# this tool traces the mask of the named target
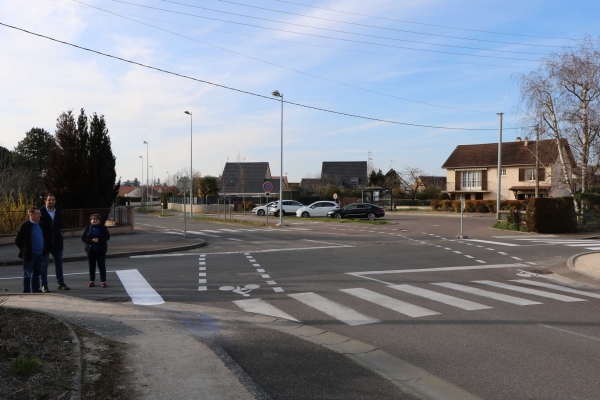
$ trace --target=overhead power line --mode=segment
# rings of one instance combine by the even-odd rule
[[[273,97],[259,94],[215,83],[185,75],[164,69],[141,63],[88,48],[40,34],[21,28],[0,22],[0,25],[29,34],[79,49],[101,55],[110,58],[118,60],[134,65],[202,83],[245,94],[273,101],[281,102],[282,100],[274,99]],[[287,104],[293,105],[309,109],[345,116],[379,122],[416,127],[449,130],[474,131],[496,131],[496,128],[473,128],[451,127],[437,126],[402,122],[382,119],[341,112],[293,102],[286,100],[282,101]],[[518,128],[503,128],[506,129],[520,129]]]
[[[87,6],[125,19],[177,36],[200,43],[234,54],[267,64],[273,66],[332,83],[351,88],[367,92],[401,100],[434,107],[468,112],[483,113],[482,111],[466,109],[441,105],[410,99],[356,86],[305,72],[264,60],[255,57],[218,46],[193,38],[165,29],[130,18],[77,0],[71,0],[77,3],[83,4]]]
[[[321,7],[283,0],[272,0],[277,2],[297,5],[309,8],[324,10],[339,13],[383,20],[425,26],[448,29],[473,32],[485,33],[511,36],[535,38],[561,40],[565,40],[580,41],[581,39],[566,38],[535,35],[521,34],[507,32],[491,31],[456,27],[434,24],[411,21],[364,14],[344,11]]]
[[[563,46],[539,44],[523,43],[501,41],[452,36],[422,32],[411,31],[394,28],[370,25],[366,24],[344,21],[296,13],[278,10],[241,3],[225,0],[216,0],[218,1],[231,4],[273,12],[303,17],[313,19],[339,23],[364,27],[415,34],[438,37],[466,40],[505,44],[510,44],[524,46],[529,46],[553,48],[562,48]],[[177,4],[184,4],[182,3],[178,3],[174,1],[160,0]]]

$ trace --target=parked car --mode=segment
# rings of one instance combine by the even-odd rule
[[[291,200],[283,200],[283,215],[295,214],[299,208],[304,206],[303,204],[297,201]],[[277,217],[279,216],[279,201],[277,201],[270,207],[270,212]]]
[[[308,206],[304,206],[299,208],[296,212],[296,217],[302,217],[306,218],[311,217],[327,217],[327,213],[333,210],[340,209],[340,205],[333,201],[318,201]]]
[[[268,210],[270,212],[270,216],[272,214],[270,211],[270,207],[276,203],[277,202],[271,202],[265,205],[259,206],[258,206],[252,209],[252,211],[253,213],[258,215],[259,216],[264,216]]]
[[[340,209],[334,210],[329,211],[327,215],[331,218],[367,218],[371,220],[385,216],[385,212],[383,208],[376,205],[371,204],[367,203],[353,203],[349,205]]]

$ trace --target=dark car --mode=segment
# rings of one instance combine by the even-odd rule
[[[385,212],[383,208],[372,204],[366,203],[353,203],[345,207],[328,212],[328,217],[341,219],[342,218],[367,218],[373,220],[376,218],[380,218],[385,216]]]

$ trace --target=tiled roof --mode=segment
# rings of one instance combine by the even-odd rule
[[[358,186],[367,186],[368,182],[367,175],[367,161],[346,161],[344,162],[323,162],[322,166],[321,177],[329,181],[333,184],[339,186],[349,187],[351,183],[351,178],[358,178]]]
[[[489,143],[487,144],[461,145],[457,146],[443,165],[442,168],[492,167],[498,164],[498,143]],[[535,165],[535,141],[528,141],[525,147],[526,141],[517,141],[515,142],[502,142],[502,166],[531,165]],[[540,162],[547,165],[555,162],[559,158],[557,146],[555,140],[539,140],[539,154]],[[566,148],[565,156],[573,163],[574,159],[566,138],[560,141]]]
[[[124,196],[137,189],[137,187],[131,186],[121,186],[120,188],[119,186],[118,196]]]
[[[234,162],[229,162],[225,164],[223,172],[223,177],[225,184],[225,193],[242,193],[242,179],[243,181],[243,192],[248,193],[264,193],[263,184],[266,179],[270,179],[275,187],[275,183],[271,178],[269,162],[244,162],[240,163]],[[277,180],[277,190],[279,187],[279,180]],[[222,191],[223,187],[219,185],[219,190]]]

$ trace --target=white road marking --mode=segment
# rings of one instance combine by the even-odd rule
[[[270,276],[267,274],[262,274],[261,277],[265,279],[270,279]]]
[[[458,254],[462,254],[462,252],[458,251],[453,251],[453,252]]]
[[[252,265],[255,267],[260,267],[260,264],[256,263]]]
[[[371,302],[394,311],[414,318],[433,315],[437,315],[440,313],[421,307],[381,294],[362,288],[353,288],[351,289],[341,289],[341,291],[364,300]]]
[[[245,240],[234,238],[227,238],[227,240],[236,241],[243,241]]]
[[[264,273],[266,271],[263,269],[257,269],[257,273],[258,272]]]
[[[202,232],[218,233],[222,233],[221,232],[214,230],[202,230]]]
[[[448,282],[442,282],[438,283],[431,283],[434,285],[440,286],[476,295],[489,298],[514,304],[521,306],[530,305],[543,304],[543,303],[515,297],[499,293],[493,292],[454,283]]]
[[[270,285],[274,285],[277,283],[273,280],[266,281],[266,283]]]
[[[522,261],[522,259],[518,257],[511,256],[511,258],[517,260]]]
[[[298,320],[268,303],[258,298],[255,299],[241,300],[236,300],[232,302],[238,306],[238,307],[247,312],[270,316],[281,318],[298,322],[300,321]]]
[[[492,281],[483,280],[481,281],[473,281],[473,282],[487,285],[509,290],[530,294],[553,299],[566,302],[588,301],[586,300],[572,297],[553,293],[541,291],[536,289],[525,288],[523,287],[496,282]]]
[[[137,269],[133,269],[131,270],[123,270],[115,271],[121,282],[134,304],[145,305],[156,305],[165,303],[161,296],[155,291]]]
[[[219,229],[219,231],[230,232],[236,232],[234,233],[240,232],[239,230],[225,229]]]
[[[475,257],[468,255],[463,255],[468,258],[472,259]]]
[[[482,260],[474,260],[477,262],[484,264],[488,263]]]
[[[362,314],[350,308],[330,300],[313,292],[307,292],[305,293],[288,294],[288,296],[306,305],[347,324],[353,326],[381,322],[377,319],[375,319]]]
[[[578,336],[597,341],[600,341],[600,338],[595,337],[575,332],[559,328],[546,325],[542,324],[538,324],[538,325],[543,327],[548,328],[567,333]]]
[[[423,272],[431,272],[454,271],[465,270],[488,269],[504,268],[525,267],[526,265],[518,263],[513,264],[498,264],[482,266],[477,265],[473,266],[444,267],[434,268],[413,269],[399,270],[370,271],[345,273],[349,275],[360,276],[367,275],[390,274],[412,273]]]
[[[541,287],[546,288],[577,294],[594,298],[600,298],[600,294],[570,288],[558,285],[535,281],[524,279],[511,280],[512,281],[524,284]]]
[[[280,293],[281,292],[285,292],[283,291],[285,290],[280,287],[275,287],[273,288],[274,292]]]
[[[585,249],[592,250],[596,250],[594,251],[600,250],[600,247],[589,247]]]
[[[206,269],[206,267],[199,267],[200,272],[201,271],[205,271]]]
[[[199,279],[199,282],[197,283],[202,284],[206,284],[207,282],[207,280],[205,279]]]
[[[198,289],[198,291],[207,291],[207,286],[199,286]]]
[[[206,277],[206,273],[204,272],[199,272],[199,277]]]
[[[221,236],[208,234],[200,231],[192,231],[188,230],[187,233],[195,234],[198,235],[202,235],[212,237],[219,237]]]
[[[486,243],[500,245],[504,246],[517,247],[521,246],[522,245],[516,244],[507,243],[492,241],[482,240],[470,239],[466,239],[471,242]]]
[[[536,263],[532,262],[526,262],[526,264],[533,265],[538,265]]]
[[[390,288],[425,298],[469,311],[475,310],[488,309],[492,308],[492,307],[462,299],[455,297],[409,285],[403,284],[399,285],[391,285]]]
[[[500,254],[505,255],[509,255],[507,253],[501,252],[497,252]]]
[[[206,265],[206,262],[199,262],[199,265]]]

